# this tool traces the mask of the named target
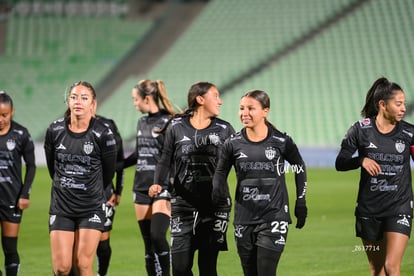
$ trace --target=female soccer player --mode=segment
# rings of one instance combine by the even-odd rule
[[[200,275],[212,276],[217,275],[216,267],[219,250],[227,250],[226,234],[229,209],[213,209],[211,200],[212,182],[219,150],[227,137],[234,133],[233,127],[227,122],[218,118],[220,107],[222,103],[216,86],[207,82],[200,82],[191,86],[188,95],[188,106],[184,113],[178,114],[172,121],[165,133],[165,140],[161,159],[156,168],[154,184],[149,188],[149,195],[153,197],[158,196],[163,189],[161,184],[167,181],[169,169],[172,163],[174,170],[171,226],[171,241],[172,267],[173,275],[181,276],[192,275],[192,267],[195,250],[198,250],[198,264]]]
[[[20,259],[17,248],[18,233],[22,217],[22,211],[30,206],[30,202],[29,197],[36,170],[35,161],[34,145],[31,136],[26,128],[11,119],[14,113],[13,101],[10,96],[4,91],[0,91],[0,172],[0,220],[2,235],[1,239],[5,260],[4,260],[6,275],[17,275],[20,264]],[[24,159],[26,167],[24,181],[22,178],[22,158]]]
[[[147,115],[140,118],[137,125],[136,148],[135,152],[125,159],[125,168],[136,164],[136,169],[133,188],[134,196],[136,217],[143,237],[145,248],[145,256],[146,268],[148,275],[170,275],[170,251],[166,236],[169,225],[171,212],[170,201],[171,197],[168,187],[169,180],[167,179],[162,183],[163,190],[155,198],[148,196],[148,189],[154,182],[154,172],[162,151],[164,135],[160,135],[160,130],[164,128],[166,124],[175,113],[166,94],[166,89],[163,81],[141,80],[132,90],[133,103],[136,109],[140,112]],[[164,109],[159,106],[161,101]]]
[[[307,214],[306,200],[305,196],[307,183],[305,164],[292,138],[276,129],[267,119],[270,106],[270,99],[264,91],[256,90],[246,93],[240,100],[239,116],[244,128],[226,141],[219,159],[213,182],[213,200],[216,206],[230,206],[230,198],[228,186],[226,180],[231,167],[234,166],[237,178],[237,184],[235,198],[235,212],[234,223],[236,243],[244,274],[248,276],[255,276],[276,275],[277,266],[286,242],[288,231],[288,226],[291,222],[288,195],[285,180],[285,173],[295,173],[296,196],[295,215],[297,219],[296,229],[304,226]],[[287,160],[290,165],[284,164]]]
[[[406,110],[404,92],[400,86],[383,77],[376,80],[368,91],[364,107],[361,112],[363,119],[354,123],[348,131],[341,143],[341,148],[336,160],[336,170],[344,171],[361,168],[359,188],[355,213],[356,217],[356,236],[361,238],[368,258],[371,275],[400,275],[400,267],[403,256],[412,229],[413,198],[410,163],[410,148],[413,149],[414,126],[402,120]]]
[[[92,276],[94,258],[104,225],[106,220],[105,211],[106,200],[105,195],[105,188],[110,185],[114,174],[117,150],[115,138],[110,130],[101,122],[93,117],[96,104],[96,94],[92,85],[84,81],[80,81],[70,87],[67,102],[71,115],[52,123],[47,130],[44,145],[47,164],[52,181],[52,191],[51,196],[49,226],[53,271],[55,275],[69,275],[72,265],[72,260],[77,275]]]

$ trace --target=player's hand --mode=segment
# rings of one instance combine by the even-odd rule
[[[161,186],[157,184],[154,184],[150,186],[148,193],[149,196],[153,198],[157,196],[162,190],[162,187]]]
[[[121,195],[115,194],[115,206],[118,206],[120,204],[121,200]]]
[[[112,206],[112,207],[117,205],[116,202],[116,194],[112,194],[108,201],[107,202],[108,205]]]
[[[362,167],[372,176],[377,176],[381,172],[381,168],[379,164],[375,161],[369,158],[365,157],[362,161]]]
[[[25,198],[19,198],[18,202],[18,206],[17,207],[21,210],[23,210],[29,208],[30,204],[30,200]]]
[[[295,205],[295,207],[294,214],[297,219],[297,221],[296,228],[301,229],[305,224],[307,215],[307,211],[306,200],[304,199],[297,199]]]

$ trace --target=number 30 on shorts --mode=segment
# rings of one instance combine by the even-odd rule
[[[287,232],[288,228],[288,222],[286,221],[274,221],[270,223],[271,227],[271,232],[274,233],[278,233],[285,234]]]

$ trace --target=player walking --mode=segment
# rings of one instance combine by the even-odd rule
[[[413,197],[410,162],[410,148],[412,157],[414,141],[414,126],[402,120],[406,110],[406,102],[403,90],[399,85],[382,77],[375,81],[366,95],[366,101],[361,113],[365,118],[354,123],[348,131],[341,143],[341,148],[336,160],[336,170],[344,171],[361,168],[357,203],[355,211],[356,219],[356,236],[361,238],[368,258],[371,275],[400,275],[400,267],[404,252],[411,234],[413,210]]]
[[[50,214],[49,225],[53,270],[55,275],[69,275],[73,261],[76,274],[89,276],[93,276],[93,263],[97,248],[106,219],[105,212],[106,199],[105,194],[105,188],[111,184],[115,169],[116,157],[116,141],[110,130],[101,122],[93,117],[96,106],[96,94],[94,88],[87,82],[82,81],[74,84],[70,87],[67,101],[70,113],[67,117],[58,120],[52,123],[47,130],[44,145],[47,164],[50,175],[53,181],[49,214]]]
[[[162,185],[162,191],[155,197],[150,197],[148,194],[149,187],[154,183],[154,172],[162,151],[164,135],[160,135],[160,130],[164,128],[167,123],[175,112],[167,98],[165,85],[162,81],[142,80],[132,89],[133,103],[136,109],[142,113],[147,115],[140,118],[137,125],[136,148],[135,152],[128,157],[124,162],[125,168],[136,164],[136,169],[133,188],[134,196],[136,217],[144,240],[146,269],[149,276],[162,275],[170,275],[170,251],[166,236],[169,226],[171,211],[170,201],[171,197],[169,190],[169,179],[165,179]],[[165,109],[160,108],[160,101]]]
[[[31,136],[26,128],[11,119],[14,113],[13,101],[10,96],[4,91],[0,91],[0,193],[0,219],[2,236],[1,237],[2,246],[5,258],[4,263],[7,276],[17,275],[20,267],[20,259],[17,246],[18,234],[23,212],[23,210],[29,207],[30,203],[29,197],[36,170],[35,161],[34,145]],[[22,179],[22,157],[26,166],[24,179]]]
[[[192,275],[192,267],[195,250],[198,250],[198,263],[200,275],[217,276],[216,266],[219,250],[227,250],[226,233],[227,228],[215,227],[219,224],[227,226],[229,210],[213,209],[211,200],[212,180],[220,147],[224,142],[234,131],[231,125],[225,121],[217,118],[222,101],[219,97],[219,92],[213,84],[206,82],[201,82],[193,85],[190,89],[188,95],[188,106],[185,112],[176,116],[166,130],[162,156],[155,171],[154,185],[150,187],[149,195],[153,197],[158,195],[162,190],[160,183],[165,183],[168,177],[169,167],[173,164],[174,172],[172,208],[171,227],[171,247],[173,275],[180,276]]]
[[[295,173],[296,195],[295,215],[297,219],[296,227],[300,229],[304,226],[307,214],[306,199],[306,188],[307,182],[305,164],[292,138],[276,129],[266,118],[270,108],[270,99],[264,91],[256,90],[247,93],[241,98],[239,116],[244,128],[226,141],[219,159],[213,183],[213,199],[216,206],[230,208],[230,195],[226,180],[232,165],[235,169],[237,178],[237,184],[235,196],[235,212],[234,223],[236,243],[244,274],[248,276],[255,276],[276,275],[277,266],[287,239],[288,226],[291,222],[288,195],[285,180],[286,173]],[[290,165],[284,165],[287,160]]]

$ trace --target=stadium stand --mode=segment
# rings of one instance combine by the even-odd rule
[[[236,104],[243,93],[253,89],[261,89],[270,93],[272,100],[271,120],[281,129],[287,131],[303,146],[316,148],[323,147],[337,147],[350,124],[358,119],[367,89],[376,78],[383,75],[401,84],[406,91],[408,100],[414,96],[413,87],[408,78],[413,72],[412,51],[407,48],[414,36],[410,29],[414,22],[408,11],[413,10],[414,2],[401,0],[391,3],[385,0],[372,1],[262,1],[260,5],[247,1],[211,1],[198,18],[153,69],[148,74],[148,78],[163,78],[176,105],[185,106],[185,96],[189,86],[196,81],[207,80],[217,84],[221,91],[224,102],[221,116],[239,127]],[[270,64],[262,62],[279,54],[285,53]],[[233,86],[228,86],[246,72],[251,72]],[[299,40],[300,45],[289,52],[289,47],[296,46]],[[407,120],[413,119],[412,115],[408,113]],[[262,70],[256,67],[264,63]]]
[[[1,89],[8,91],[14,97],[17,110],[15,119],[27,125],[35,140],[42,140],[46,127],[53,119],[61,116],[65,110],[64,97],[67,88],[73,83],[79,80],[87,80],[96,86],[99,82],[122,57],[146,32],[152,26],[152,21],[126,20],[119,17],[93,17],[79,16],[75,17],[35,16],[24,17],[18,16],[12,16],[9,20],[6,54],[0,57],[0,70],[5,73],[0,74]]]
[[[337,148],[346,130],[352,122],[360,118],[359,114],[367,90],[376,78],[383,75],[400,84],[405,90],[409,103],[414,102],[414,84],[410,81],[414,68],[412,64],[414,52],[410,47],[414,42],[414,18],[410,15],[414,7],[414,0],[319,0],[307,1],[261,0],[260,5],[250,0],[210,0],[182,34],[166,43],[167,52],[157,55],[156,63],[150,63],[143,73],[125,76],[125,81],[99,104],[98,113],[115,119],[125,140],[133,139],[137,120],[139,116],[132,105],[130,90],[142,78],[161,79],[166,83],[168,94],[177,106],[184,108],[189,85],[198,81],[211,81],[221,89],[223,101],[221,116],[231,122],[236,128],[240,128],[237,112],[239,98],[244,92],[254,89],[264,90],[271,95],[272,107],[270,120],[278,127],[292,135],[300,146],[321,152],[325,148]],[[41,122],[63,112],[63,101],[65,77],[75,75],[81,69],[84,79],[88,78],[99,85],[117,71],[116,62],[129,56],[133,39],[131,35],[144,37],[150,32],[156,32],[159,25],[148,22],[142,22],[140,31],[133,23],[119,19],[97,18],[82,19],[83,24],[69,23],[69,18],[58,19],[43,16],[42,23],[36,23],[39,18],[13,18],[10,23],[13,34],[8,41],[7,55],[0,57],[0,69],[12,73],[9,77],[2,76],[1,83],[21,93],[19,103],[32,114],[29,123],[34,129],[36,116]],[[95,44],[87,38],[92,35],[99,35],[101,26],[117,25],[111,31],[116,37],[106,38]],[[88,41],[90,47],[73,44],[73,54],[69,57],[65,56],[72,46],[69,42],[64,49],[61,44],[70,34],[84,38],[78,41]],[[43,103],[51,103],[49,109],[55,109],[53,115],[43,115],[46,111],[34,102],[38,99]],[[30,24],[46,24],[51,31],[38,32],[39,27],[25,33]],[[414,121],[413,104],[408,104],[407,121]],[[103,48],[102,41],[116,48],[115,53]],[[149,53],[146,47],[134,47],[143,56]],[[89,33],[82,28],[93,24]],[[85,55],[78,56],[79,51],[85,51]],[[43,60],[48,60],[51,65],[46,66]],[[22,121],[26,115],[18,113]],[[67,23],[75,28],[65,27]],[[54,94],[46,91],[60,91]],[[55,58],[62,55],[65,59]]]

